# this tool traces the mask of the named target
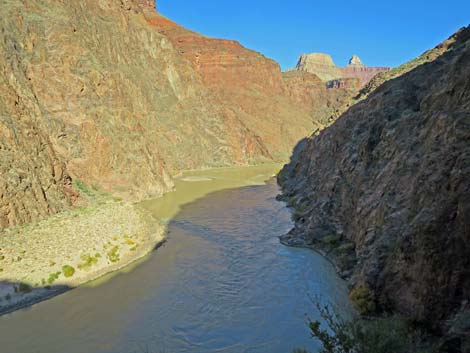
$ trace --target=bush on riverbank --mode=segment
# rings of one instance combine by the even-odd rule
[[[407,353],[411,352],[418,353],[435,353],[434,348],[428,345],[422,347],[423,335],[411,327],[406,319],[396,316],[362,319],[364,318],[357,318],[349,321],[345,320],[338,315],[332,312],[328,306],[323,307],[317,306],[324,323],[327,323],[325,328],[320,321],[309,321],[308,325],[313,338],[319,340],[322,346],[319,353]],[[292,353],[308,353],[308,351],[301,349],[296,349]]]

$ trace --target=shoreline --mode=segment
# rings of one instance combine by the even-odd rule
[[[101,212],[108,217],[110,213],[125,214],[136,216],[137,220],[133,220],[139,234],[116,236],[118,229],[124,224],[116,224],[113,228],[116,232],[100,233],[92,240],[88,244],[103,245],[102,251],[109,251],[98,258],[89,256],[84,260],[83,252],[78,249],[70,256],[76,261],[69,261],[74,269],[74,275],[66,277],[61,263],[48,267],[44,263],[36,264],[35,275],[31,275],[28,280],[22,278],[20,274],[15,274],[15,257],[11,258],[10,270],[0,272],[0,317],[34,305],[57,296],[81,286],[86,285],[103,277],[116,273],[146,257],[165,243],[167,227],[137,204],[109,203],[104,205],[93,206],[85,216],[77,216],[75,211],[55,215],[33,225],[28,225],[25,231],[21,229],[10,231],[14,234],[31,233],[38,228],[47,228],[43,224],[56,226],[61,221],[67,222],[79,232],[82,221],[95,217]],[[44,283],[44,279],[50,271],[54,274],[60,273],[54,282],[49,276],[48,282]],[[49,241],[48,246],[61,247]],[[41,284],[35,283],[42,276]],[[0,266],[8,267],[8,263]],[[71,234],[72,239],[76,234]],[[28,228],[32,227],[33,231]]]
[[[289,247],[298,248],[302,248],[311,250],[317,253],[327,260],[334,268],[338,276],[350,284],[350,280],[351,276],[350,270],[346,269],[342,269],[338,263],[338,260],[336,256],[332,256],[332,251],[327,251],[320,246],[320,244],[316,244],[309,242],[305,239],[305,232],[301,235],[295,234],[291,234],[292,231],[288,233],[279,237],[281,244]]]
[[[0,231],[0,317],[53,298],[71,290],[112,275],[138,262],[162,246],[167,240],[167,223],[182,205],[213,191],[256,184],[265,183],[274,171],[278,171],[280,167],[278,163],[250,166],[217,168],[189,171],[181,174],[174,189],[158,198],[134,203],[126,203],[98,194],[91,195],[92,203],[86,207],[72,209],[57,214],[40,221],[21,226]],[[159,209],[156,213],[149,204],[163,204],[179,190],[180,199],[168,209]],[[43,244],[37,247],[42,251],[35,257],[29,249],[35,246],[17,242],[26,240],[32,242],[37,241]],[[222,174],[233,169],[246,172],[243,176],[234,174],[227,177]],[[69,278],[65,276],[65,266],[73,266],[74,273]],[[188,188],[193,189],[194,182],[199,183],[194,195],[186,195]],[[49,260],[53,255],[46,256],[42,253],[45,249],[56,256],[53,261]],[[5,245],[10,239],[10,253],[5,253]],[[83,236],[82,231],[86,231],[92,235]],[[30,274],[28,265],[35,267]],[[72,246],[65,244],[72,239]],[[29,250],[21,252],[21,247]],[[79,249],[87,245],[87,249]]]

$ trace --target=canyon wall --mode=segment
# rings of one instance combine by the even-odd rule
[[[386,81],[359,103],[353,106],[328,128],[308,139],[304,147],[279,176],[285,198],[295,210],[296,227],[281,240],[289,245],[308,246],[320,249],[333,259],[343,275],[351,279],[351,297],[365,315],[376,311],[400,313],[435,332],[453,337],[455,345],[470,347],[470,307],[468,301],[470,294],[470,28],[465,28],[438,47],[441,51],[428,60],[426,55],[408,66],[415,66],[396,79]]]
[[[331,85],[325,85],[325,82],[316,75],[304,71],[292,70],[283,73],[282,75],[287,94],[300,106],[308,109],[313,120],[322,124],[315,129],[317,131],[330,124],[343,112],[349,107],[354,97],[358,92],[361,86],[357,79],[343,79],[331,81]]]
[[[259,163],[287,159],[295,143],[321,124],[312,120],[310,110],[296,104],[287,93],[277,64],[257,53],[244,48],[235,41],[211,39],[186,30],[156,13],[152,0],[71,1],[57,0],[33,1],[25,2],[7,1],[1,6],[0,77],[0,227],[7,227],[42,218],[80,202],[79,185],[84,184],[129,200],[159,196],[173,187],[172,177],[185,169]]]
[[[209,38],[190,31],[158,14],[147,12],[147,21],[160,33],[166,36],[178,52],[190,62],[212,94],[218,98],[227,119],[239,119],[246,128],[256,133],[272,157],[277,160],[288,158],[292,148],[302,135],[307,135],[314,128],[319,126],[306,107],[293,103],[289,96],[281,76],[279,64],[258,53],[245,48],[235,41]]]

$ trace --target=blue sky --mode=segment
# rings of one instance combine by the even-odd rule
[[[157,9],[165,16],[190,29],[211,37],[234,39],[246,46],[278,61],[283,69],[295,66],[298,57],[301,53],[324,52],[331,54],[336,64],[341,66],[346,65],[351,54],[356,53],[367,66],[396,66],[416,56],[439,43],[461,27],[470,24],[470,0],[422,1],[413,0],[377,1],[356,0],[346,1],[322,0],[299,0],[287,1],[263,0],[157,0]]]

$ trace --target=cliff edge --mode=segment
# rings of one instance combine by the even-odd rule
[[[437,56],[405,73],[382,84],[365,99],[352,107],[327,129],[309,139],[304,147],[279,176],[285,198],[295,209],[296,227],[281,240],[288,245],[311,246],[321,250],[334,260],[340,272],[352,282],[351,297],[365,315],[374,312],[393,312],[402,314],[433,332],[454,338],[461,350],[470,348],[470,303],[470,68],[470,27],[460,30]]]

